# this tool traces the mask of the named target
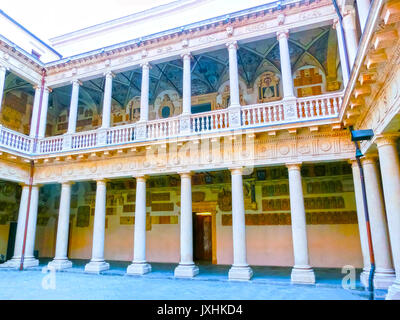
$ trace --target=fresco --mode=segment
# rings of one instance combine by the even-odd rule
[[[302,90],[295,90],[298,96],[304,96],[320,94],[329,91],[335,91],[341,89],[341,79],[337,72],[338,68],[338,60],[336,31],[328,26],[305,31],[289,34],[289,51],[296,87],[301,78],[308,78],[302,74],[313,72],[316,76],[310,78],[322,77],[323,81],[319,81],[317,86],[307,88],[300,86]],[[243,105],[269,101],[281,98],[282,89],[280,81],[280,61],[279,44],[276,37],[273,37],[248,43],[240,43],[238,53],[238,64],[240,87],[240,98]],[[229,57],[226,48],[193,56],[191,60],[191,90],[196,104],[207,103],[211,105],[211,109],[226,108],[229,104],[229,86]],[[182,82],[183,64],[181,58],[157,64],[153,64],[150,70],[149,107],[149,119],[158,119],[178,115],[182,102]],[[113,115],[112,120],[112,125],[118,125],[136,122],[140,116],[140,96],[142,72],[140,66],[135,69],[117,73],[113,79],[112,102]],[[79,104],[83,109],[86,115],[86,109],[92,110],[92,117],[84,117],[80,118],[79,130],[87,130],[97,128],[101,123],[102,98],[104,89],[104,77],[84,82],[80,89]],[[67,124],[66,120],[71,90],[70,86],[66,89],[58,89],[54,91],[49,114],[49,126],[48,131],[57,134],[65,132]],[[163,100],[166,104],[161,106]]]

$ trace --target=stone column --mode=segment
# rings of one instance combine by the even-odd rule
[[[191,278],[197,275],[199,271],[198,267],[194,264],[193,259],[193,227],[192,204],[191,177],[191,172],[183,172],[179,173],[181,177],[181,204],[180,227],[180,236],[181,258],[179,265],[175,269],[174,273],[175,277],[186,278]]]
[[[376,165],[376,156],[372,155],[362,158],[362,163],[364,171],[366,189],[368,208],[370,218],[371,234],[374,252],[376,269],[374,276],[374,287],[378,289],[386,289],[395,281],[395,275],[391,256],[388,232],[386,223],[385,210],[378,171]]]
[[[358,11],[358,15],[362,32],[364,31],[370,8],[370,0],[357,0],[356,2]]]
[[[33,105],[32,109],[32,113],[30,127],[30,136],[31,138],[35,138],[36,136],[37,124],[38,118],[39,106],[41,91],[41,87],[39,86],[34,86],[35,92]]]
[[[0,65],[0,112],[2,107],[3,94],[4,92],[5,80],[7,68],[3,66]]]
[[[189,53],[184,53],[186,54],[182,54],[183,64],[183,89],[182,108],[182,114],[191,114],[191,54]]]
[[[103,180],[97,180],[95,211],[93,234],[92,259],[85,267],[85,272],[92,273],[99,273],[102,271],[109,269],[109,264],[105,262],[104,257],[104,244],[105,230],[106,208],[106,180],[102,179]]]
[[[291,65],[288,40],[289,34],[289,30],[284,30],[286,31],[281,31],[277,32],[277,38],[279,43],[281,70],[282,81],[284,98],[292,98],[296,96],[294,94],[293,83]]]
[[[24,184],[23,183],[18,218],[16,236],[15,240],[14,253],[12,259],[0,265],[0,267],[9,268],[19,268],[20,266],[22,253],[26,222],[29,193],[29,186]],[[27,232],[35,233],[36,228],[36,224],[37,210],[38,201],[34,196],[38,196],[38,192],[35,192],[32,188],[31,202],[29,218],[28,228]],[[26,243],[25,250],[24,268],[31,267],[39,265],[39,261],[33,257],[33,250],[29,252],[27,250],[28,246],[27,241]],[[32,237],[30,235],[29,240],[32,241]],[[31,243],[28,248],[32,248]],[[26,240],[28,240],[28,234]],[[38,188],[36,185],[36,189]]]
[[[247,264],[246,241],[245,211],[244,207],[243,184],[242,178],[243,168],[231,168],[232,186],[232,224],[233,246],[233,264],[229,272],[229,280],[250,280],[253,274],[252,270]]]
[[[336,29],[337,36],[338,46],[340,61],[341,68],[343,81],[343,88],[345,88],[349,80],[350,75],[349,74],[348,70],[350,70],[350,69],[347,62],[343,39],[342,28],[340,22],[339,24],[339,20],[335,20],[333,24],[333,28]]]
[[[136,191],[135,215],[134,246],[134,258],[131,265],[127,269],[127,274],[136,275],[142,275],[151,271],[151,265],[146,262],[146,180],[147,176],[140,176],[135,179],[137,184]]]
[[[78,80],[73,80],[72,83],[72,90],[70,104],[69,114],[68,129],[67,134],[72,134],[76,132],[77,116],[79,97],[79,86],[83,84]]]
[[[236,41],[232,41],[234,42],[227,43],[229,58],[229,70],[230,92],[230,104],[228,108],[229,110],[229,126],[234,128],[235,127],[241,127],[240,101],[239,80],[237,53],[238,45]]]
[[[229,56],[229,69],[230,91],[230,106],[228,107],[239,106],[240,104],[239,79],[238,71],[237,52],[238,46],[236,41],[227,44]]]
[[[365,218],[364,205],[363,200],[361,180],[359,168],[356,160],[351,160],[350,162],[352,166],[354,189],[356,204],[357,215],[359,232],[360,236],[360,241],[363,259],[363,271],[360,276],[360,280],[364,287],[368,287],[369,285],[368,280],[371,266],[370,265],[370,258],[368,242],[366,221]]]
[[[315,277],[313,269],[309,263],[308,248],[306,224],[306,217],[304,203],[301,175],[301,163],[292,163],[285,165],[288,167],[289,179],[290,204],[291,212],[292,235],[294,254],[294,266],[292,270],[291,277],[292,283],[313,284],[315,283]]]
[[[188,52],[181,55],[183,62],[183,79],[182,102],[182,112],[180,122],[180,132],[184,134],[189,134],[191,130],[190,126],[191,104],[191,61],[192,55]]]
[[[140,102],[140,122],[144,122],[148,121],[149,111],[149,79],[150,63],[146,62],[142,64],[141,63],[142,71],[141,93]]]
[[[38,212],[39,194],[39,185],[32,185],[31,197],[29,215],[27,232],[25,252],[24,267],[36,266],[40,263],[38,260],[34,258],[35,238],[36,234],[37,216]]]
[[[105,129],[109,128],[111,123],[111,112],[112,90],[112,80],[114,76],[114,74],[110,71],[109,71],[105,73],[105,79],[104,96],[103,101],[102,122],[102,128]]]
[[[58,225],[57,232],[56,247],[55,258],[48,264],[48,268],[55,270],[60,270],[72,267],[72,262],[67,259],[68,252],[69,229],[70,211],[71,189],[72,182],[63,182],[61,187],[61,191],[59,211]]]
[[[137,139],[145,139],[147,136],[147,124],[149,113],[149,74],[151,66],[148,62],[144,62],[146,63],[141,64],[142,70],[141,94],[140,107],[140,118],[136,125],[135,134]]]
[[[343,16],[343,26],[345,34],[346,41],[349,59],[350,69],[350,71],[353,67],[358,48],[358,42],[357,35],[356,26],[355,22],[354,9],[350,9],[345,12]]]
[[[38,119],[39,123],[38,139],[43,138],[44,138],[46,133],[47,117],[49,94],[51,92],[51,88],[45,87],[43,91],[42,104],[41,108],[40,119]]]
[[[392,254],[396,276],[396,280],[390,287],[388,291],[387,299],[395,299],[400,300],[400,168],[398,151],[396,147],[396,142],[398,135],[385,134],[377,137],[376,142],[378,148],[381,171],[382,181],[385,200],[387,219],[389,231]]]

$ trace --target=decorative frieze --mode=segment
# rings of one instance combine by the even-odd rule
[[[306,223],[309,225],[318,225],[351,224],[357,224],[357,215],[355,211],[340,211],[336,212],[306,212]],[[263,213],[261,214],[246,214],[245,216],[246,226],[259,226],[284,225],[291,225],[291,217],[290,213]],[[232,214],[223,214],[221,217],[221,222],[222,226],[232,226]]]

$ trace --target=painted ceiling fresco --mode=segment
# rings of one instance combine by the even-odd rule
[[[289,48],[292,67],[293,71],[305,64],[313,63],[327,73],[328,47],[332,45],[337,48],[336,31],[328,26],[290,34],[289,41]],[[238,54],[238,64],[240,77],[246,83],[248,87],[252,87],[257,77],[266,71],[280,72],[280,64],[279,43],[275,37],[239,45]],[[228,53],[226,49],[215,51],[193,56],[191,65],[192,69],[192,96],[217,92],[222,83],[229,79],[229,64]],[[159,94],[165,90],[173,90],[182,96],[182,60],[176,60],[153,65],[150,72],[150,90],[149,95],[151,105]],[[141,68],[116,74],[113,82],[112,99],[123,108],[134,96],[140,96],[141,78]],[[83,82],[80,89],[79,100],[79,105],[95,105],[99,112],[101,112],[105,80],[101,78]],[[70,103],[71,85],[54,89],[50,97],[49,105],[53,111],[60,110],[68,107]],[[7,74],[6,91],[19,86],[28,90],[28,86],[33,87],[12,74]],[[334,56],[336,66],[336,56],[337,49],[328,51]]]

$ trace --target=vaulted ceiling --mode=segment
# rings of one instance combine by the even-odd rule
[[[336,63],[337,42],[335,30],[328,26],[290,34],[289,39],[289,48],[292,70],[310,62],[318,66],[327,74],[328,64],[328,54],[333,55]],[[275,37],[247,43],[240,44],[238,52],[238,65],[240,78],[245,82],[248,87],[252,87],[257,77],[265,71],[274,71],[280,74],[280,62],[279,43]],[[192,69],[191,78],[192,96],[216,92],[223,83],[229,79],[229,64],[228,53],[226,49],[219,50],[193,56],[191,65]],[[151,105],[159,93],[165,90],[173,90],[182,96],[182,79],[183,67],[181,59],[152,65],[150,72],[150,89],[149,95]],[[116,74],[113,80],[112,98],[123,108],[134,96],[140,96],[141,78],[141,68]],[[80,104],[95,105],[101,111],[101,107],[105,81],[104,77],[84,82],[80,89]],[[50,105],[59,110],[68,107],[70,102],[71,85],[55,89],[50,97]],[[16,81],[11,81],[11,77],[15,77],[9,72],[6,83],[6,90],[23,84],[27,88],[29,84],[16,83]],[[334,50],[328,48],[333,45]]]

